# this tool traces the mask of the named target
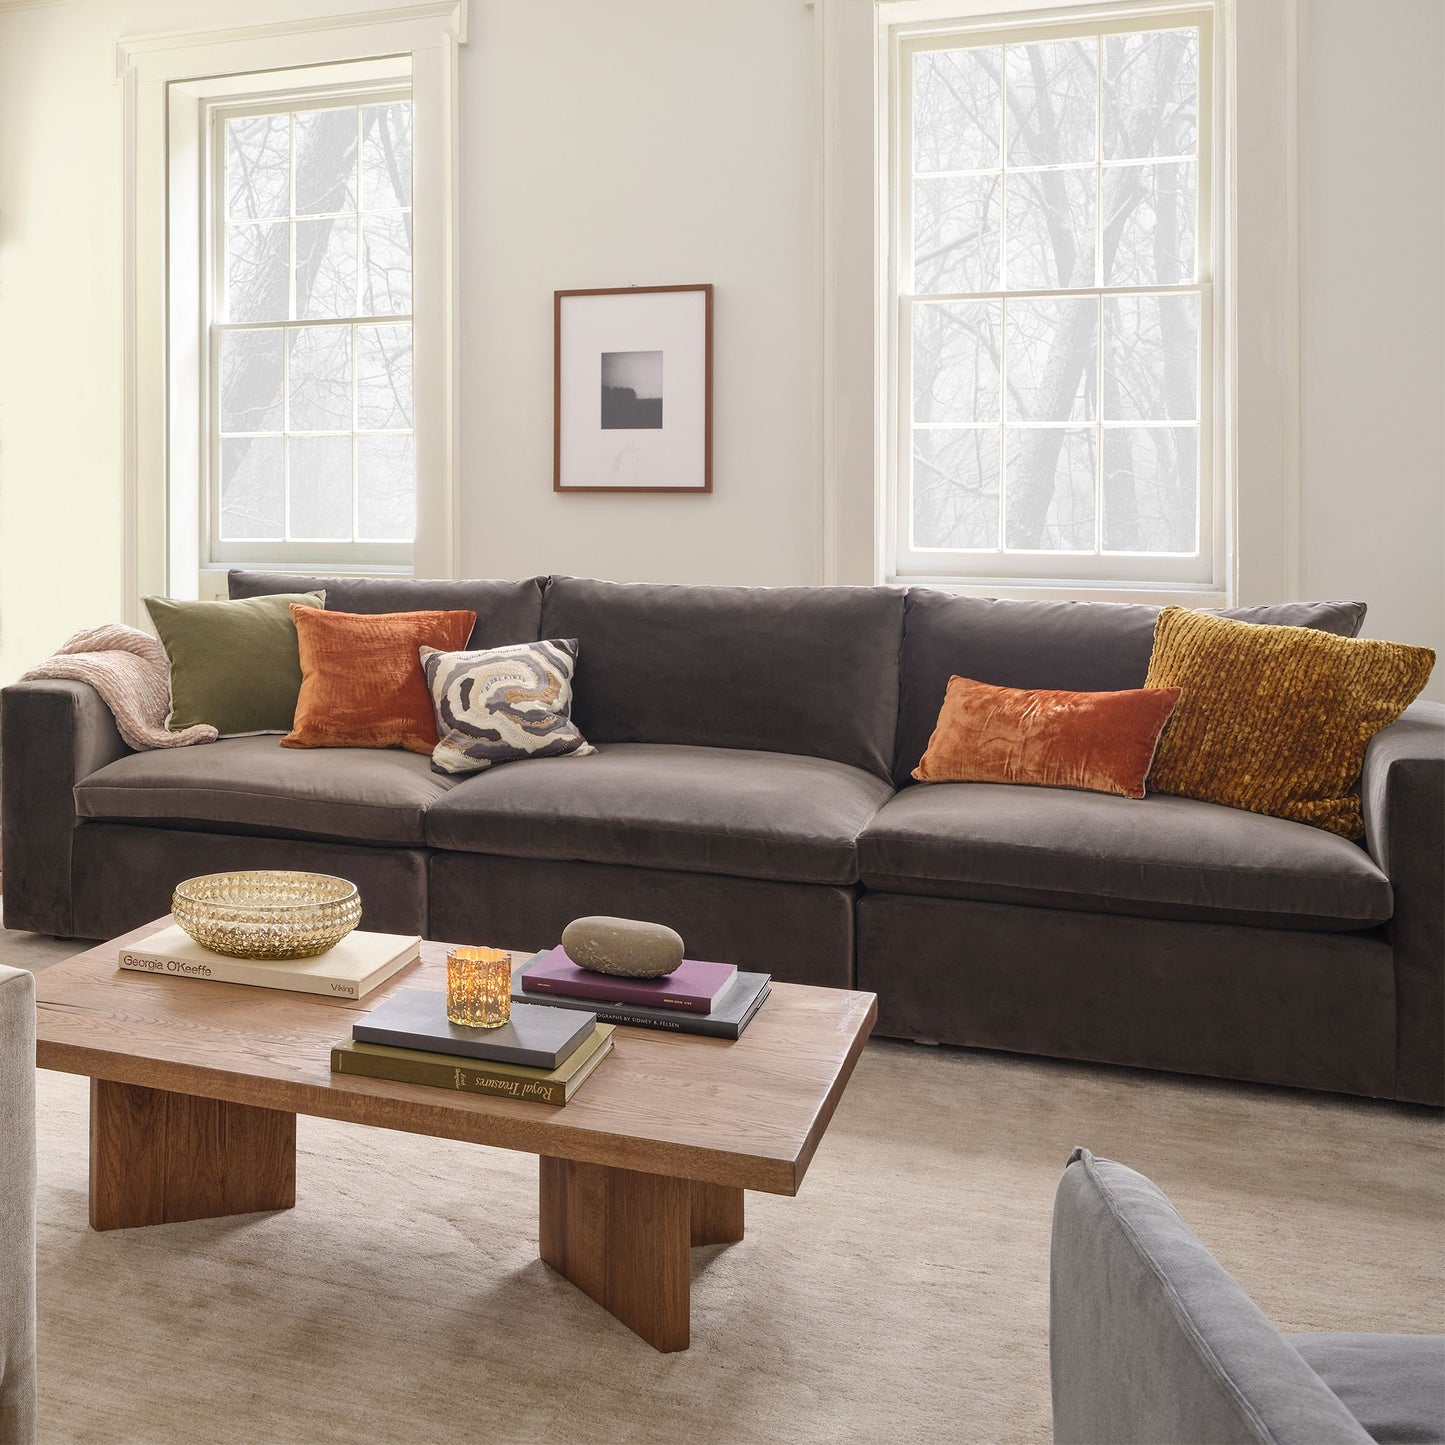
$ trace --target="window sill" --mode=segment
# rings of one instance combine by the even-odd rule
[[[889,584],[922,587],[964,595],[1004,600],[1121,602],[1157,606],[1173,605],[1190,608],[1224,608],[1232,604],[1226,591],[1203,586],[1173,588],[1157,585],[1134,586],[1120,583],[1090,583],[1075,581],[1021,583],[1015,580],[997,580],[919,575],[893,575],[885,579]]]

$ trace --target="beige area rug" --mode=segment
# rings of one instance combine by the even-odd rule
[[[1286,1329],[1445,1330],[1445,1132],[1433,1114],[1388,1105],[921,1046],[870,1045],[797,1199],[749,1195],[746,1241],[694,1253],[692,1349],[658,1356],[536,1259],[536,1161],[528,1156],[302,1118],[296,1210],[278,1214],[97,1235],[86,1228],[86,1082],[45,1072],[40,1079],[39,1267],[42,1440],[51,1445],[311,1445],[315,1442],[739,1442],[1042,1442],[1050,1439],[1046,1309],[1052,1189],[1076,1142],[1149,1173],[1274,1321]],[[0,961],[42,966],[68,949],[0,934]]]

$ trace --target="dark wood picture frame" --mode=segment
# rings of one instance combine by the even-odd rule
[[[712,489],[713,284],[690,284],[561,290],[554,292],[554,414],[553,437],[554,463],[553,492],[574,494],[587,493],[710,494]],[[562,481],[562,312],[566,298],[611,295],[633,295],[700,291],[704,298],[704,480],[702,486],[602,486],[564,485]]]

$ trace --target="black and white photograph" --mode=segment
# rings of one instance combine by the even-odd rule
[[[712,287],[708,285],[661,285],[556,292],[554,311],[554,490],[560,492],[711,492],[711,411]]]
[[[661,429],[663,425],[663,352],[658,351],[603,352],[601,359],[601,387],[600,391],[601,427],[605,430]]]

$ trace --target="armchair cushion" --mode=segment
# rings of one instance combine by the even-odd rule
[[[1445,1445],[1445,1336],[1326,1332],[1288,1335],[1287,1339],[1379,1445]]]

